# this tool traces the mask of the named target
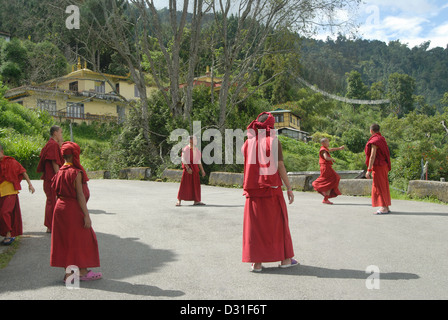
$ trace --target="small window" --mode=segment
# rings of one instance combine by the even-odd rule
[[[42,111],[46,111],[51,115],[55,116],[57,112],[57,108],[56,101],[52,100],[37,99],[37,107]]]
[[[80,103],[77,103],[67,102],[67,117],[72,118],[84,119],[84,104]]]
[[[105,93],[105,82],[103,81],[96,81],[95,84],[95,92],[100,93]]]
[[[74,82],[69,83],[69,90],[72,91],[78,92],[78,81],[74,81]]]

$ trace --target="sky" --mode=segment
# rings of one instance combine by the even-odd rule
[[[431,41],[430,48],[438,47],[447,48],[448,42],[448,0],[364,0],[358,11],[360,25],[358,31],[359,36],[364,39],[373,40],[379,40],[387,42],[394,40],[398,40],[402,43],[408,44],[409,47],[419,46],[426,41]]]
[[[427,41],[431,42],[429,49],[436,47],[447,48],[448,42],[448,0],[363,0],[359,6],[357,12],[351,12],[342,10],[337,14],[342,18],[350,16],[354,16],[359,25],[356,35],[361,38],[369,40],[379,40],[387,43],[394,40],[399,40],[410,47],[418,46]],[[154,0],[156,6],[160,8],[167,7],[169,1],[165,0]],[[327,32],[323,32],[314,37],[325,41],[330,34]],[[184,2],[180,0],[178,0],[178,6]]]

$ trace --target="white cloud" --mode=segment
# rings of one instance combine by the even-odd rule
[[[446,48],[448,41],[448,23],[443,12],[444,8],[448,8],[448,4],[442,0],[396,0],[392,1],[384,0],[367,0],[364,6],[360,8],[365,14],[360,16],[360,22],[359,35],[365,39],[375,39],[386,42],[399,39],[402,43],[406,43],[411,47],[417,46],[427,41],[431,41],[430,49],[438,46]]]
[[[398,13],[402,14],[423,15],[430,14],[438,11],[439,7],[434,0],[392,0],[394,1],[386,0],[366,0],[364,5],[368,6],[375,5],[384,10],[391,13]]]

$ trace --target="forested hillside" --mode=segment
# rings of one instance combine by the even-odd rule
[[[362,80],[369,87],[375,84],[387,85],[389,76],[394,73],[406,74],[415,79],[415,90],[414,94],[425,98],[428,104],[440,106],[440,101],[448,90],[448,47],[428,49],[431,42],[424,42],[419,46],[411,48],[397,41],[386,43],[379,41],[371,41],[359,39],[350,40],[340,35],[336,40],[318,41],[304,38],[301,48],[301,60],[303,67],[303,76],[310,82],[329,92],[345,95],[347,91],[346,74],[356,70],[361,74]],[[381,94],[367,98],[380,99]]]

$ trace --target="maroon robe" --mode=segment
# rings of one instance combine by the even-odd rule
[[[315,190],[320,193],[327,198],[332,198],[336,197],[341,194],[341,193],[338,187],[339,185],[340,177],[332,167],[332,161],[325,160],[324,155],[325,152],[330,154],[329,149],[323,146],[322,146],[319,153],[320,176],[315,180],[312,184]],[[330,190],[330,193],[327,197],[324,193]]]
[[[366,161],[366,165],[369,165],[372,144],[377,146],[377,150],[375,160],[372,169],[373,170],[372,175],[372,207],[387,207],[391,205],[390,187],[389,186],[388,174],[391,168],[390,152],[385,138],[380,133],[376,133],[371,136],[365,147]]]
[[[90,268],[99,267],[100,263],[98,245],[96,235],[92,227],[88,228],[84,228],[84,214],[78,202],[75,186],[75,180],[78,174],[82,174],[82,184],[83,192],[87,202],[90,196],[89,189],[87,185],[88,178],[85,171],[79,162],[80,147],[76,144],[71,142],[65,142],[62,147],[62,152],[66,154],[73,154],[73,165],[65,164],[60,169],[53,179],[52,185],[57,195],[58,199],[55,207],[53,221],[53,229],[51,237],[51,250],[50,265],[54,267],[61,267],[66,268],[71,265],[77,266],[79,268]]]
[[[190,146],[186,146],[182,151],[182,158],[183,160],[182,165],[183,171],[177,199],[179,200],[201,202],[201,190],[199,170],[199,165],[201,157],[200,151],[196,148],[190,148]],[[187,172],[187,167],[189,167],[193,170],[191,174]]]
[[[0,198],[0,235],[6,237],[7,232],[11,232],[11,237],[22,235],[23,231],[23,227],[18,194],[13,195],[8,195]],[[5,155],[3,159],[0,163],[0,183],[7,181],[11,182],[17,191],[21,190],[20,182],[23,180],[23,173],[27,171],[13,158]]]
[[[60,168],[63,164],[63,160],[59,144],[51,137],[47,143],[41,151],[40,156],[40,160],[36,171],[42,173],[41,179],[43,180],[43,188],[46,195],[45,216],[44,220],[44,224],[50,231],[52,228],[52,224],[54,208],[56,204],[57,199],[56,194],[51,186],[52,180],[55,174],[55,172],[53,168],[52,161],[55,161]]]
[[[289,228],[289,222],[286,204],[281,187],[282,183],[277,167],[272,161],[282,160],[281,155],[281,148],[278,144],[278,159],[271,158],[272,153],[278,142],[271,130],[274,126],[274,117],[270,114],[269,118],[262,124],[256,120],[248,126],[248,138],[242,148],[244,159],[244,179],[243,188],[246,199],[244,210],[243,235],[242,262],[251,262],[255,263],[280,261],[294,257],[293,246]],[[266,129],[266,135],[259,135],[259,129]]]

